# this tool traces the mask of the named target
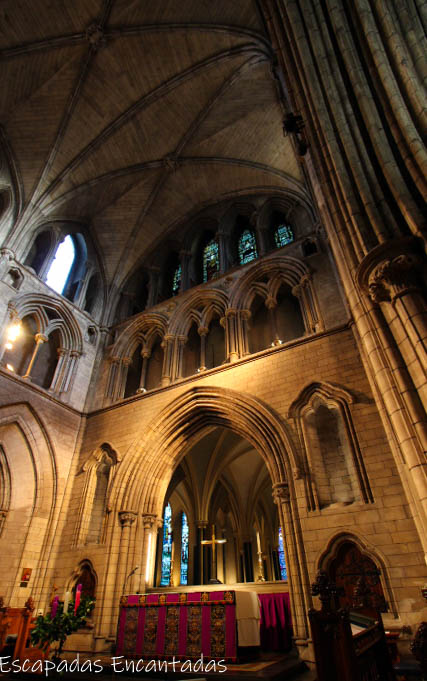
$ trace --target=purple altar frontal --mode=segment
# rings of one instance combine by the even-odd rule
[[[236,604],[235,591],[222,591],[133,595],[123,596],[121,600],[116,651],[119,656],[166,660],[179,656],[185,659],[198,659],[202,654],[206,659],[232,661],[237,661],[236,612]]]

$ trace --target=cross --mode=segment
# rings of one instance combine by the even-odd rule
[[[216,544],[222,544],[226,543],[227,539],[216,539],[215,534],[215,526],[213,523],[212,528],[212,536],[211,540],[201,540],[201,545],[212,545],[212,562],[211,577],[210,582],[215,583],[220,583],[217,577],[217,569],[216,550],[215,548]]]

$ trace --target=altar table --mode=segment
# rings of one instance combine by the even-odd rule
[[[202,654],[207,659],[231,661],[237,661],[236,612],[236,604],[235,591],[226,591],[130,595],[122,597],[119,619],[116,654],[128,657],[168,660],[175,656],[184,659],[199,659]]]

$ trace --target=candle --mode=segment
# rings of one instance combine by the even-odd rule
[[[76,614],[78,608],[80,603],[81,596],[82,584],[79,584],[77,587],[75,597],[74,614]]]
[[[51,612],[51,618],[52,620],[55,616],[58,608],[59,600],[59,596],[55,596],[52,603]]]
[[[258,530],[256,534],[257,536],[257,552],[260,553],[261,553],[260,536]]]
[[[66,591],[65,593],[64,600],[64,605],[63,612],[66,613],[68,612],[68,607],[71,595],[71,593],[70,591]]]

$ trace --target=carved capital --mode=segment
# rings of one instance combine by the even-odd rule
[[[236,317],[237,311],[235,308],[227,308],[225,312],[225,317],[228,318],[234,318]]]
[[[143,526],[145,530],[151,530],[156,523],[157,519],[157,516],[153,514],[147,513],[142,513]]]
[[[136,513],[132,511],[120,511],[118,515],[119,515],[119,520],[123,528],[124,527],[130,527],[135,521],[137,517],[137,513]]]
[[[240,315],[241,319],[246,320],[246,321],[250,319],[252,315],[250,310],[244,309],[240,311]]]
[[[204,326],[200,326],[199,328],[198,326],[198,332],[200,336],[206,336],[209,332],[209,328]]]
[[[45,335],[40,333],[36,333],[34,337],[37,344],[43,343],[48,341],[48,337]]]
[[[287,482],[280,482],[282,483],[277,483],[273,485],[273,499],[275,504],[284,503],[289,503],[290,499],[290,495],[289,486]]]
[[[14,260],[15,256],[13,251],[7,248],[4,248],[0,249],[0,257],[10,262]]]
[[[395,298],[408,292],[419,288],[419,274],[421,267],[421,261],[419,257],[410,253],[402,254],[387,260],[383,260],[370,274],[368,282],[369,293],[371,298],[374,302],[381,302],[388,301],[392,302]]]

